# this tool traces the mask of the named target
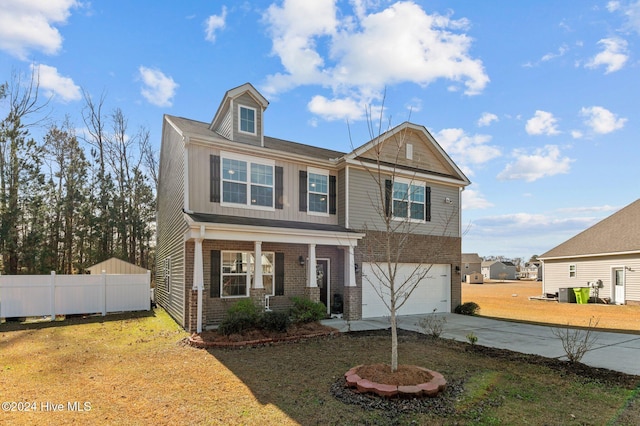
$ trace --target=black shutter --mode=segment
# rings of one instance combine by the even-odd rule
[[[300,169],[299,174],[299,211],[303,212],[307,212],[307,172]]]
[[[220,298],[221,266],[221,252],[218,250],[211,250],[211,272],[210,297],[215,298]]]
[[[336,176],[329,176],[329,212],[332,216],[336,214]]]
[[[284,268],[285,270],[284,263],[284,253],[275,252],[275,295],[278,296],[284,295]]]
[[[392,197],[393,185],[391,180],[385,180],[385,205],[384,207],[385,211],[385,215],[386,217],[390,217],[392,212],[392,207],[391,203],[392,201]]]
[[[210,202],[220,203],[220,156],[214,155],[210,155]]]
[[[430,186],[425,188],[426,198],[425,207],[426,221],[431,221],[431,190]]]
[[[275,169],[275,209],[283,209],[283,167],[276,166]]]

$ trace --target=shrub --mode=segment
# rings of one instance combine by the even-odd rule
[[[257,327],[260,316],[260,312],[258,308],[251,299],[242,299],[232,305],[227,311],[223,320],[218,329],[219,332],[225,335],[236,334],[241,333],[247,330]]]
[[[440,337],[443,330],[444,325],[446,322],[446,318],[436,314],[437,309],[433,309],[432,313],[426,317],[421,319],[418,324],[423,330],[424,333],[436,338]]]
[[[589,324],[585,330],[573,329],[568,328],[562,329],[556,328],[552,328],[552,333],[561,340],[563,348],[570,363],[579,363],[583,357],[597,342],[597,336],[592,333],[596,330],[599,320],[592,317],[589,321]]]
[[[284,312],[272,311],[268,311],[261,315],[258,324],[260,328],[270,331],[281,332],[286,332],[290,323],[289,316]]]
[[[227,336],[233,334],[238,334],[251,329],[256,328],[258,317],[245,312],[235,312],[233,313],[227,313],[227,314],[219,326],[218,331],[220,333]]]
[[[465,302],[464,304],[458,305],[455,309],[455,313],[466,315],[475,315],[479,312],[480,308],[480,307],[477,303],[473,302]]]
[[[293,322],[311,322],[318,321],[326,317],[326,306],[320,302],[314,302],[307,298],[301,297],[292,297],[293,306],[291,309],[291,318]]]
[[[227,310],[226,315],[234,315],[238,313],[242,313],[257,320],[261,312],[252,299],[241,299],[235,303]]]

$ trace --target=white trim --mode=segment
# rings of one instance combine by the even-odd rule
[[[327,285],[324,290],[326,295],[327,300],[327,304],[326,306],[327,310],[327,314],[330,315],[331,313],[331,258],[316,258],[316,264],[319,261],[327,261],[327,269],[325,273],[327,277]]]
[[[426,182],[403,178],[399,177],[392,180],[391,199],[390,198],[391,206],[391,214],[392,220],[405,221],[412,223],[430,223],[426,220],[427,212],[427,186]],[[396,183],[408,185],[407,192],[407,200],[399,199],[394,198],[394,186]],[[395,215],[395,207],[394,209],[395,199],[402,202],[406,201],[407,205],[407,217],[400,217]],[[411,186],[420,187],[423,189],[424,202],[414,202],[411,198]],[[411,218],[411,204],[421,204],[423,207],[423,218],[421,219]]]
[[[275,211],[275,160],[266,158],[254,157],[226,151],[220,151],[220,195],[221,193],[220,205],[224,207],[241,208],[266,211]],[[232,181],[224,178],[224,159],[239,161],[246,163],[247,169],[247,180],[243,182],[241,181]],[[224,181],[237,183],[246,185],[246,204],[227,202],[224,201]],[[264,166],[271,167],[272,171],[272,185],[270,186],[251,182],[251,168],[253,164]],[[272,195],[271,206],[251,205],[251,188],[253,185],[272,189]]]
[[[430,174],[428,171],[420,172],[402,169],[401,167],[394,168],[388,166],[380,165],[380,171],[385,172],[390,175],[395,174],[396,176],[403,175],[416,178],[421,181],[445,184],[457,187],[470,185],[470,183],[464,180]],[[349,165],[356,166],[362,169],[378,169],[378,165],[374,163],[371,164],[358,160],[347,158],[344,162]]]
[[[238,123],[238,129],[237,129],[240,134],[245,134],[250,135],[257,136],[258,116],[257,109],[249,106],[238,103],[237,107],[238,107],[237,111]],[[254,131],[250,132],[242,130],[242,126],[241,124],[242,120],[241,115],[241,111],[243,108],[248,110],[252,110],[254,114],[253,123]]]
[[[621,305],[626,303],[626,291],[627,283],[626,272],[627,268],[623,265],[611,265],[610,268],[610,294],[611,300],[614,304]],[[622,300],[618,300],[616,297],[615,272],[617,270],[622,270],[622,277],[623,283],[622,285],[623,289],[623,293]]]
[[[600,253],[577,255],[572,255],[549,257],[540,257],[537,259],[543,261],[550,260],[563,260],[583,258],[594,257],[599,257],[620,256],[627,255],[640,254],[640,250],[634,250],[632,251],[617,252],[605,253]]]
[[[350,203],[346,200],[349,200],[349,174],[350,168],[349,166],[345,166],[344,170],[345,174],[345,192],[344,197],[345,203],[344,201],[345,207],[345,228],[349,228],[350,217],[349,216],[349,207]],[[337,198],[337,193],[336,196]]]
[[[190,207],[189,190],[189,153],[188,149],[189,141],[189,136],[183,136],[183,141],[184,145],[183,152],[183,184],[184,188],[183,195],[183,209],[186,211],[190,211]]]
[[[307,200],[307,214],[313,216],[319,216],[328,217],[329,215],[330,180],[329,170],[316,168],[312,167],[307,167],[307,186],[306,190]],[[325,193],[317,191],[314,191],[314,194],[326,194],[326,211],[323,212],[313,211],[310,210],[310,198],[311,192],[309,189],[310,174],[313,174],[326,177],[326,184],[327,192]]]

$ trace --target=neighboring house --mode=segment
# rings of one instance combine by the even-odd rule
[[[538,280],[536,281],[542,280],[542,262],[527,262],[521,268],[519,274],[519,278],[523,280]]]
[[[482,272],[484,279],[503,280],[515,280],[517,276],[516,266],[512,262],[506,261],[483,261],[481,266]]]
[[[476,253],[462,253],[461,260],[461,282],[469,282],[468,276],[479,274],[481,274],[481,270],[482,258]]]
[[[640,304],[640,198],[634,202],[556,247],[538,257],[544,263],[544,274],[543,293],[556,293],[560,288],[583,287],[591,286],[601,280],[598,297],[607,298],[615,304]]]
[[[104,261],[87,268],[88,274],[101,274],[103,270],[108,274],[146,274],[148,270],[117,258],[113,257]]]
[[[393,216],[409,216],[414,226],[399,274],[406,274],[411,265],[433,264],[429,277],[422,282],[399,313],[450,312],[461,300],[460,277],[455,276],[460,267],[461,247],[460,216],[461,191],[470,182],[423,126],[406,122],[348,153],[310,146],[264,136],[264,121],[268,101],[249,82],[227,92],[210,123],[166,115],[163,120],[158,192],[156,301],[186,330],[197,331],[219,324],[228,308],[239,299],[251,298],[269,310],[287,310],[293,296],[303,296],[325,303],[328,313],[342,309],[343,316],[349,320],[389,314],[369,284],[363,286],[363,276],[372,277],[371,255],[381,257],[375,250],[365,254],[364,248],[382,222],[375,212],[377,208]],[[379,200],[376,184],[370,171],[377,167],[372,148],[383,146],[382,158],[385,200]],[[406,136],[398,162],[390,147],[378,144]],[[391,182],[389,175],[395,168],[396,182]]]

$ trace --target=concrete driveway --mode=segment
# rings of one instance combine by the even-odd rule
[[[441,338],[467,341],[467,335],[473,333],[478,339],[477,344],[485,346],[511,350],[522,353],[535,354],[550,358],[567,359],[560,339],[552,334],[552,327],[491,319],[480,317],[455,314],[438,314],[446,319]],[[592,367],[604,368],[629,374],[640,375],[640,335],[599,331],[592,334],[597,338],[592,348],[586,353],[581,362]],[[388,316],[348,322],[338,318],[321,321],[322,323],[344,331],[358,331],[384,329],[390,328]],[[423,315],[398,316],[398,325],[400,329],[422,332],[419,322]]]

